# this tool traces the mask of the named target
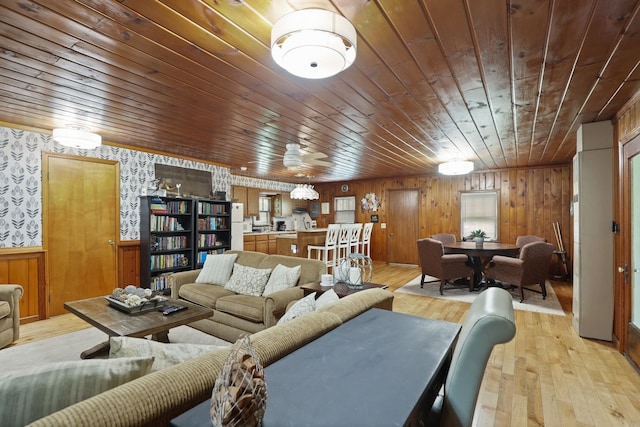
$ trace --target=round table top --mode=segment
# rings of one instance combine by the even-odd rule
[[[457,242],[445,244],[444,243],[445,253],[462,253],[471,256],[484,256],[503,255],[510,256],[517,255],[520,248],[514,244],[495,242],[485,242],[480,246],[472,241],[465,241],[463,242]]]

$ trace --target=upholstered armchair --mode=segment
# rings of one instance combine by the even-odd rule
[[[468,259],[466,255],[460,254],[444,254],[444,247],[441,241],[430,238],[424,238],[417,241],[418,254],[422,273],[420,286],[423,287],[426,274],[440,279],[440,293],[443,294],[444,285],[448,281],[459,278],[469,278],[470,290],[474,287],[471,279],[473,271],[470,265],[467,265]]]
[[[20,320],[19,305],[19,301],[23,294],[23,289],[20,285],[10,284],[0,285],[0,348],[4,348],[15,341],[19,338],[19,324]]]
[[[544,242],[548,241],[544,238],[539,236],[533,235],[521,235],[523,236],[518,236],[516,239],[516,245],[520,248],[529,243],[536,242]]]
[[[524,301],[524,291],[525,287],[533,285],[540,285],[541,291],[529,288],[528,290],[542,293],[543,299],[546,298],[546,290],[545,283],[551,261],[553,250],[553,245],[545,242],[534,242],[526,244],[522,247],[518,258],[515,258],[497,255],[493,257],[489,268],[485,270],[485,278],[495,281],[499,281],[514,285],[520,289],[521,298],[520,302]]]

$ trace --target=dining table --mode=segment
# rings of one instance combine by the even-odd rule
[[[445,254],[466,254],[469,260],[469,264],[473,269],[473,289],[480,289],[483,278],[483,272],[486,266],[491,260],[496,255],[508,256],[513,257],[518,256],[520,248],[514,244],[503,243],[499,242],[484,242],[481,244],[471,241],[456,241],[456,242],[444,244],[444,250]]]

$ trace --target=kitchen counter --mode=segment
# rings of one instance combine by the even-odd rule
[[[306,258],[308,253],[307,247],[310,245],[323,245],[325,238],[327,228],[319,229],[299,230],[294,233],[289,232],[276,236],[276,253],[281,255],[294,256]]]
[[[249,232],[243,233],[244,236],[261,235],[274,235],[286,234],[295,233],[295,231],[290,230],[288,231],[275,231],[255,232]]]

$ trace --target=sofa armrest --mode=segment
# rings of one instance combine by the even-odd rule
[[[201,269],[193,270],[173,273],[169,276],[168,282],[171,289],[171,298],[175,299],[179,299],[179,288],[184,284],[190,283],[194,283],[200,273]]]
[[[297,300],[302,298],[304,294],[303,290],[298,286],[297,286],[272,293],[265,297],[264,310],[264,323],[266,328],[276,325],[277,321],[283,316],[289,303],[292,301]]]
[[[23,287],[16,284],[2,284],[0,287],[0,301],[7,301],[9,305],[10,311],[12,318],[13,326],[14,340],[18,340],[19,336],[20,317],[19,302],[23,295]]]

